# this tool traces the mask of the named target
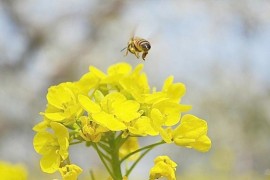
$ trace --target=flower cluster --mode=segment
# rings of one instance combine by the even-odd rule
[[[6,180],[27,180],[28,174],[27,170],[23,164],[11,164],[7,162],[3,161],[0,161],[0,171],[1,179]]]
[[[161,177],[165,177],[169,180],[176,180],[175,173],[177,165],[174,161],[173,161],[167,156],[158,156],[154,161],[155,165],[154,166],[150,171],[150,180],[154,180],[159,178]]]
[[[150,150],[156,146],[165,143],[173,143],[177,145],[195,149],[202,152],[208,151],[211,146],[211,142],[207,135],[207,123],[203,120],[189,114],[185,114],[182,118],[181,114],[191,109],[191,106],[180,104],[181,99],[186,90],[183,83],[173,83],[173,76],[168,77],[165,81],[161,91],[149,87],[146,74],[142,72],[143,65],[140,64],[132,70],[132,67],[126,63],[119,63],[108,68],[107,74],[92,66],[89,67],[89,72],[82,76],[79,81],[63,83],[53,86],[48,89],[47,99],[48,103],[45,111],[40,114],[45,118],[33,128],[37,133],[34,138],[33,144],[36,152],[43,156],[40,161],[41,170],[48,173],[60,172],[64,179],[75,178],[83,171],[76,165],[70,163],[68,146],[84,142],[95,149],[111,177],[116,180],[129,177],[128,176],[139,160]],[[175,179],[171,174],[175,172],[176,164],[167,157],[162,156],[155,161],[156,167],[151,170],[155,175],[151,175],[151,179],[163,176]],[[162,141],[142,148],[139,147],[137,138],[146,136],[160,136]],[[126,160],[131,160],[135,161],[133,167],[132,165],[123,176],[120,165]],[[171,175],[166,174],[163,168],[169,163],[168,169]],[[174,125],[178,126],[173,129]]]

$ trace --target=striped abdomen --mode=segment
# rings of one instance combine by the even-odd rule
[[[151,45],[150,44],[147,40],[141,38],[137,38],[137,37],[133,39],[135,47],[139,52],[143,52],[141,51],[145,52],[149,51],[151,49]]]

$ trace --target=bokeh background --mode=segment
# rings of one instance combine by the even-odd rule
[[[191,113],[208,121],[209,135],[212,140],[212,149],[207,153],[200,153],[192,150],[170,145],[165,145],[157,148],[137,166],[130,179],[147,179],[149,170],[153,164],[154,156],[167,154],[178,163],[177,175],[184,180],[238,179],[249,180],[270,178],[270,69],[270,1],[264,0],[255,1],[251,0],[201,1],[194,0],[174,1],[151,0],[147,1],[139,0],[135,1],[115,0],[108,1],[96,0],[57,0],[53,1],[41,0],[0,0],[0,160],[16,163],[22,163],[27,167],[30,179],[41,179],[60,178],[57,174],[49,176],[41,172],[39,166],[39,155],[34,152],[32,141],[34,134],[31,128],[43,118],[38,114],[45,109],[47,88],[65,81],[77,81],[83,73],[87,73],[89,65],[93,65],[105,71],[110,65],[120,62],[128,62],[134,66],[140,63],[144,63],[144,69],[148,76],[150,85],[160,88],[167,76],[174,75],[176,81],[185,83],[187,90],[182,103],[194,105]],[[82,146],[71,148],[73,161],[85,169],[80,179],[89,179],[89,168],[96,172],[102,173],[103,166],[93,151]],[[137,35],[147,39],[151,42],[152,47],[145,62],[130,54],[126,58],[120,50],[124,47],[133,32]],[[140,142],[144,145],[155,141],[151,138]]]

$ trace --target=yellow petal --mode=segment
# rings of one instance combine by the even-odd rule
[[[167,93],[168,97],[176,102],[179,102],[180,98],[185,94],[186,90],[185,85],[182,83],[177,83],[173,84],[168,88]]]
[[[182,117],[180,125],[175,129],[174,136],[183,136],[185,137],[197,139],[199,137],[207,133],[207,125],[206,121],[203,120],[198,118],[195,116],[188,114]]]
[[[165,81],[163,86],[162,91],[166,91],[164,92],[168,91],[169,87],[172,85],[174,78],[173,76],[169,76]]]
[[[82,105],[83,109],[85,109],[87,112],[92,114],[93,113],[97,113],[101,111],[101,109],[99,105],[89,99],[87,96],[83,95],[79,95],[78,98],[79,103]]]
[[[50,120],[53,121],[59,121],[57,122],[65,120],[66,118],[63,113],[59,113],[61,112],[57,113],[44,113],[44,116]]]
[[[73,180],[78,179],[78,175],[82,172],[82,169],[78,166],[74,164],[69,164],[71,165],[66,165],[63,167],[59,168],[59,170],[62,176],[63,180]]]
[[[132,73],[133,74],[140,74],[144,66],[145,65],[141,63],[137,65],[134,69]]]
[[[43,172],[49,173],[53,173],[57,171],[60,165],[60,157],[57,153],[56,151],[51,151],[50,154],[47,155],[42,157],[40,161],[40,165]]]
[[[201,152],[205,152],[209,151],[209,150],[211,147],[211,141],[209,137],[205,135],[203,136],[201,136],[198,140],[197,138],[197,142],[191,146],[193,147],[193,148]]]
[[[101,125],[109,129],[109,130],[116,131],[123,130],[127,128],[125,124],[117,119],[112,115],[104,112],[99,112],[101,113],[97,113],[92,115],[93,119],[96,123]]]
[[[45,121],[40,122],[33,127],[33,130],[37,132],[44,131],[45,131],[48,126],[48,121],[47,121],[43,120]]]
[[[87,72],[89,73],[84,74],[80,79],[79,81],[75,83],[78,88],[82,94],[83,94],[87,95],[91,89],[96,87],[99,83],[100,79],[93,73],[91,72]]]
[[[162,162],[166,163],[167,165],[173,168],[176,168],[177,166],[177,165],[174,161],[169,158],[171,157],[164,155],[166,156],[160,156],[156,157],[154,161],[155,163]]]
[[[55,144],[54,136],[51,134],[47,132],[39,132],[34,136],[33,145],[36,152],[43,155],[48,153],[51,149],[53,144]]]
[[[72,100],[73,93],[70,88],[71,88],[75,85],[73,83],[69,82],[65,83],[62,83],[56,86],[53,86],[48,89],[47,99],[49,104],[59,109],[61,109],[63,108],[63,104]]]
[[[137,112],[139,110],[140,106],[140,104],[138,102],[130,100],[129,100],[119,104],[116,105],[118,106],[113,106],[114,112],[115,115],[121,120],[125,122],[129,122],[136,119],[140,117],[141,114]]]
[[[172,143],[173,141],[172,142],[173,136],[172,138],[173,130],[172,131],[171,127],[168,127],[167,129],[160,128],[159,133],[160,131],[160,135],[165,142],[168,143]]]
[[[175,138],[173,139],[175,143],[176,144],[180,146],[192,146],[189,144],[196,142],[196,139],[182,138]]]
[[[132,68],[131,67],[129,64],[125,63],[120,63],[113,65],[108,68],[108,73],[109,75],[122,74],[126,74],[130,72]]]
[[[57,138],[68,138],[69,136],[69,134],[67,128],[63,125],[59,123],[55,122],[51,122],[50,125],[52,129],[53,129],[55,133]]]
[[[180,121],[181,111],[180,105],[176,103],[174,103],[166,100],[158,103],[154,104],[154,108],[156,108],[161,112],[165,119],[165,121],[164,125],[168,126],[172,126],[176,124]]]
[[[169,98],[165,97],[163,93],[159,92],[156,92],[152,94],[147,94],[145,97],[145,102],[149,104],[155,104],[163,101]]]
[[[211,141],[207,135],[207,124],[205,120],[200,119],[195,116],[188,114],[182,117],[180,125],[174,130],[173,135],[173,140],[177,145],[184,146],[189,148],[193,148],[199,151],[204,152],[208,151],[211,147]]]
[[[154,160],[155,164],[153,168],[151,168],[150,173],[150,180],[160,179],[158,178],[162,177],[166,177],[169,180],[176,180],[175,173],[177,164],[171,160],[168,156],[159,156]]]
[[[152,127],[152,124],[149,118],[150,117],[142,116],[137,120],[134,123],[128,127],[129,130],[132,134],[144,136],[149,135],[154,136],[158,135],[158,131]]]
[[[159,129],[163,124],[164,126],[165,120],[163,117],[163,116],[159,110],[155,108],[154,107],[151,111],[151,117],[153,124],[154,128]]]
[[[126,101],[126,97],[122,94],[118,92],[114,92],[112,93],[111,93],[105,96],[102,100],[100,104],[101,104],[101,106],[102,110],[103,110],[109,113],[112,113],[113,109],[113,105],[114,107],[119,105],[125,101]]]
[[[102,79],[106,77],[106,74],[101,71],[95,67],[93,66],[89,66],[89,71],[97,76],[98,78]]]

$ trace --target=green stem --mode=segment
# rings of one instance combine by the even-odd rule
[[[117,141],[123,137],[121,137],[123,133],[123,132],[122,130],[120,134],[119,132],[119,136],[118,134],[117,137],[114,139]]]
[[[73,145],[78,144],[84,142],[82,141],[78,141],[76,142],[72,142],[68,145]]]
[[[78,134],[78,131],[72,131],[68,133],[70,134],[68,135],[72,136]]]
[[[92,170],[89,171],[91,178],[91,180],[95,180],[95,178],[94,174]]]
[[[106,154],[104,154],[104,152],[101,151],[99,148],[98,149],[103,158],[106,159],[107,161],[110,162],[111,160],[110,157],[107,156]],[[98,147],[98,146],[97,146]],[[102,147],[101,148],[102,148]],[[104,149],[103,150],[104,150]]]
[[[98,145],[105,151],[109,154],[111,153],[111,151],[110,147],[109,147],[103,143],[99,142],[98,141]]]
[[[112,158],[111,163],[114,176],[115,177],[114,180],[122,180],[121,164],[119,160],[119,147],[113,136],[110,140],[109,143],[112,150],[111,155]]]
[[[114,175],[107,164],[103,157],[102,153],[99,149],[97,145],[94,143],[92,143],[92,144],[94,148],[97,152],[99,156],[107,171],[109,172],[110,176],[112,176],[115,180],[115,176]]]
[[[126,175],[128,178],[128,176],[134,168],[139,161],[151,150],[152,150],[153,146],[152,148],[150,148],[140,155],[140,156],[132,165],[126,173],[125,177]]]
[[[118,145],[119,150],[123,144],[128,140],[129,136],[128,137],[119,139],[117,143]]]
[[[139,149],[135,151],[130,153],[120,160],[120,164],[125,160],[131,156],[143,150],[151,148],[152,150],[153,147],[166,143],[163,141],[160,142],[152,144],[149,145]]]

